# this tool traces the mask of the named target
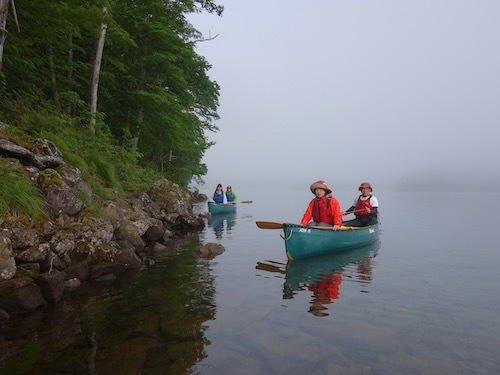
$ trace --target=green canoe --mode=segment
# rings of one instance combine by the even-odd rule
[[[212,215],[225,214],[232,213],[236,212],[236,203],[230,203],[224,204],[222,203],[208,202],[208,210]]]
[[[379,224],[366,227],[342,227],[342,230],[333,231],[331,227],[309,227],[297,224],[283,223],[283,232],[281,236],[285,241],[286,254],[289,260],[303,258],[323,254],[332,253],[364,246],[374,242],[378,239],[379,231]]]

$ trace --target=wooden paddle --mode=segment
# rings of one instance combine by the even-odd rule
[[[283,223],[274,222],[262,221],[256,221],[256,225],[261,229],[282,229],[283,227]]]
[[[253,203],[254,202],[250,200],[247,200],[243,201],[236,201],[224,203],[222,204],[227,205],[232,205],[241,203],[245,204],[249,203]]]
[[[355,210],[348,212],[343,213],[343,215],[347,215],[349,214],[361,212],[365,211],[365,209],[357,209],[359,210]]]
[[[244,200],[246,201],[235,202],[231,202],[225,203],[226,204],[224,205],[229,205],[239,203],[247,204],[252,203],[254,202],[251,200]],[[194,205],[205,205],[207,204],[206,200],[205,202],[198,202],[192,204]],[[224,204],[224,203],[222,203],[220,204]]]
[[[256,221],[256,225],[261,229],[283,229],[284,224],[297,225],[299,224],[287,223],[283,223],[264,221]],[[333,230],[333,227],[316,226],[312,226],[308,228],[310,228],[328,230]],[[357,229],[356,227],[342,226],[341,226],[339,230],[353,230]]]

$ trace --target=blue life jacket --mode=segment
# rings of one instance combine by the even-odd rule
[[[222,193],[215,192],[213,198],[214,202],[217,203],[223,203],[223,193],[221,192]]]

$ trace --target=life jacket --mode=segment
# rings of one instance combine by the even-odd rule
[[[368,208],[372,208],[370,200],[371,200],[372,195],[368,195],[370,196],[365,200],[361,200],[362,195],[360,195],[357,202],[355,210],[357,211],[355,216],[367,216],[371,214],[365,209]]]
[[[234,197],[232,193],[226,193],[227,201],[230,202],[234,201]]]
[[[312,216],[313,220],[317,223],[322,222],[329,224],[333,224],[333,219],[332,212],[330,206],[330,202],[331,198],[315,198],[313,205]]]
[[[219,193],[215,192],[213,198],[214,202],[219,203],[223,203],[223,193]]]

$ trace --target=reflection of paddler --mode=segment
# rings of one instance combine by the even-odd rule
[[[332,274],[330,275],[325,275],[321,278],[319,282],[312,284],[307,285],[308,290],[313,292],[315,300],[319,303],[324,304],[332,304],[334,299],[339,299],[339,286],[342,282],[342,278],[341,274]]]
[[[227,217],[226,222],[226,228],[229,232],[231,230],[234,225],[236,225],[236,217]]]
[[[224,229],[226,229],[228,234],[230,234],[232,229],[236,226],[236,213],[231,213],[229,214],[217,214],[213,215],[208,219],[208,223],[214,231],[215,235],[217,239],[222,239],[223,235]]]
[[[371,281],[372,279],[372,270],[371,257],[365,257],[360,263],[357,268],[358,274],[358,279],[360,280],[367,281]]]
[[[310,304],[309,312],[314,315],[320,317],[327,316],[330,315],[324,311],[328,309],[323,305],[328,304],[332,304],[334,299],[338,299],[340,294],[339,290],[339,286],[342,282],[342,278],[341,274],[332,274],[330,275],[323,275],[319,282],[312,284],[307,285],[308,290],[313,292],[313,297]]]
[[[222,234],[224,230],[224,220],[222,217],[220,220],[216,221],[213,225],[214,231],[217,238],[222,238]]]

